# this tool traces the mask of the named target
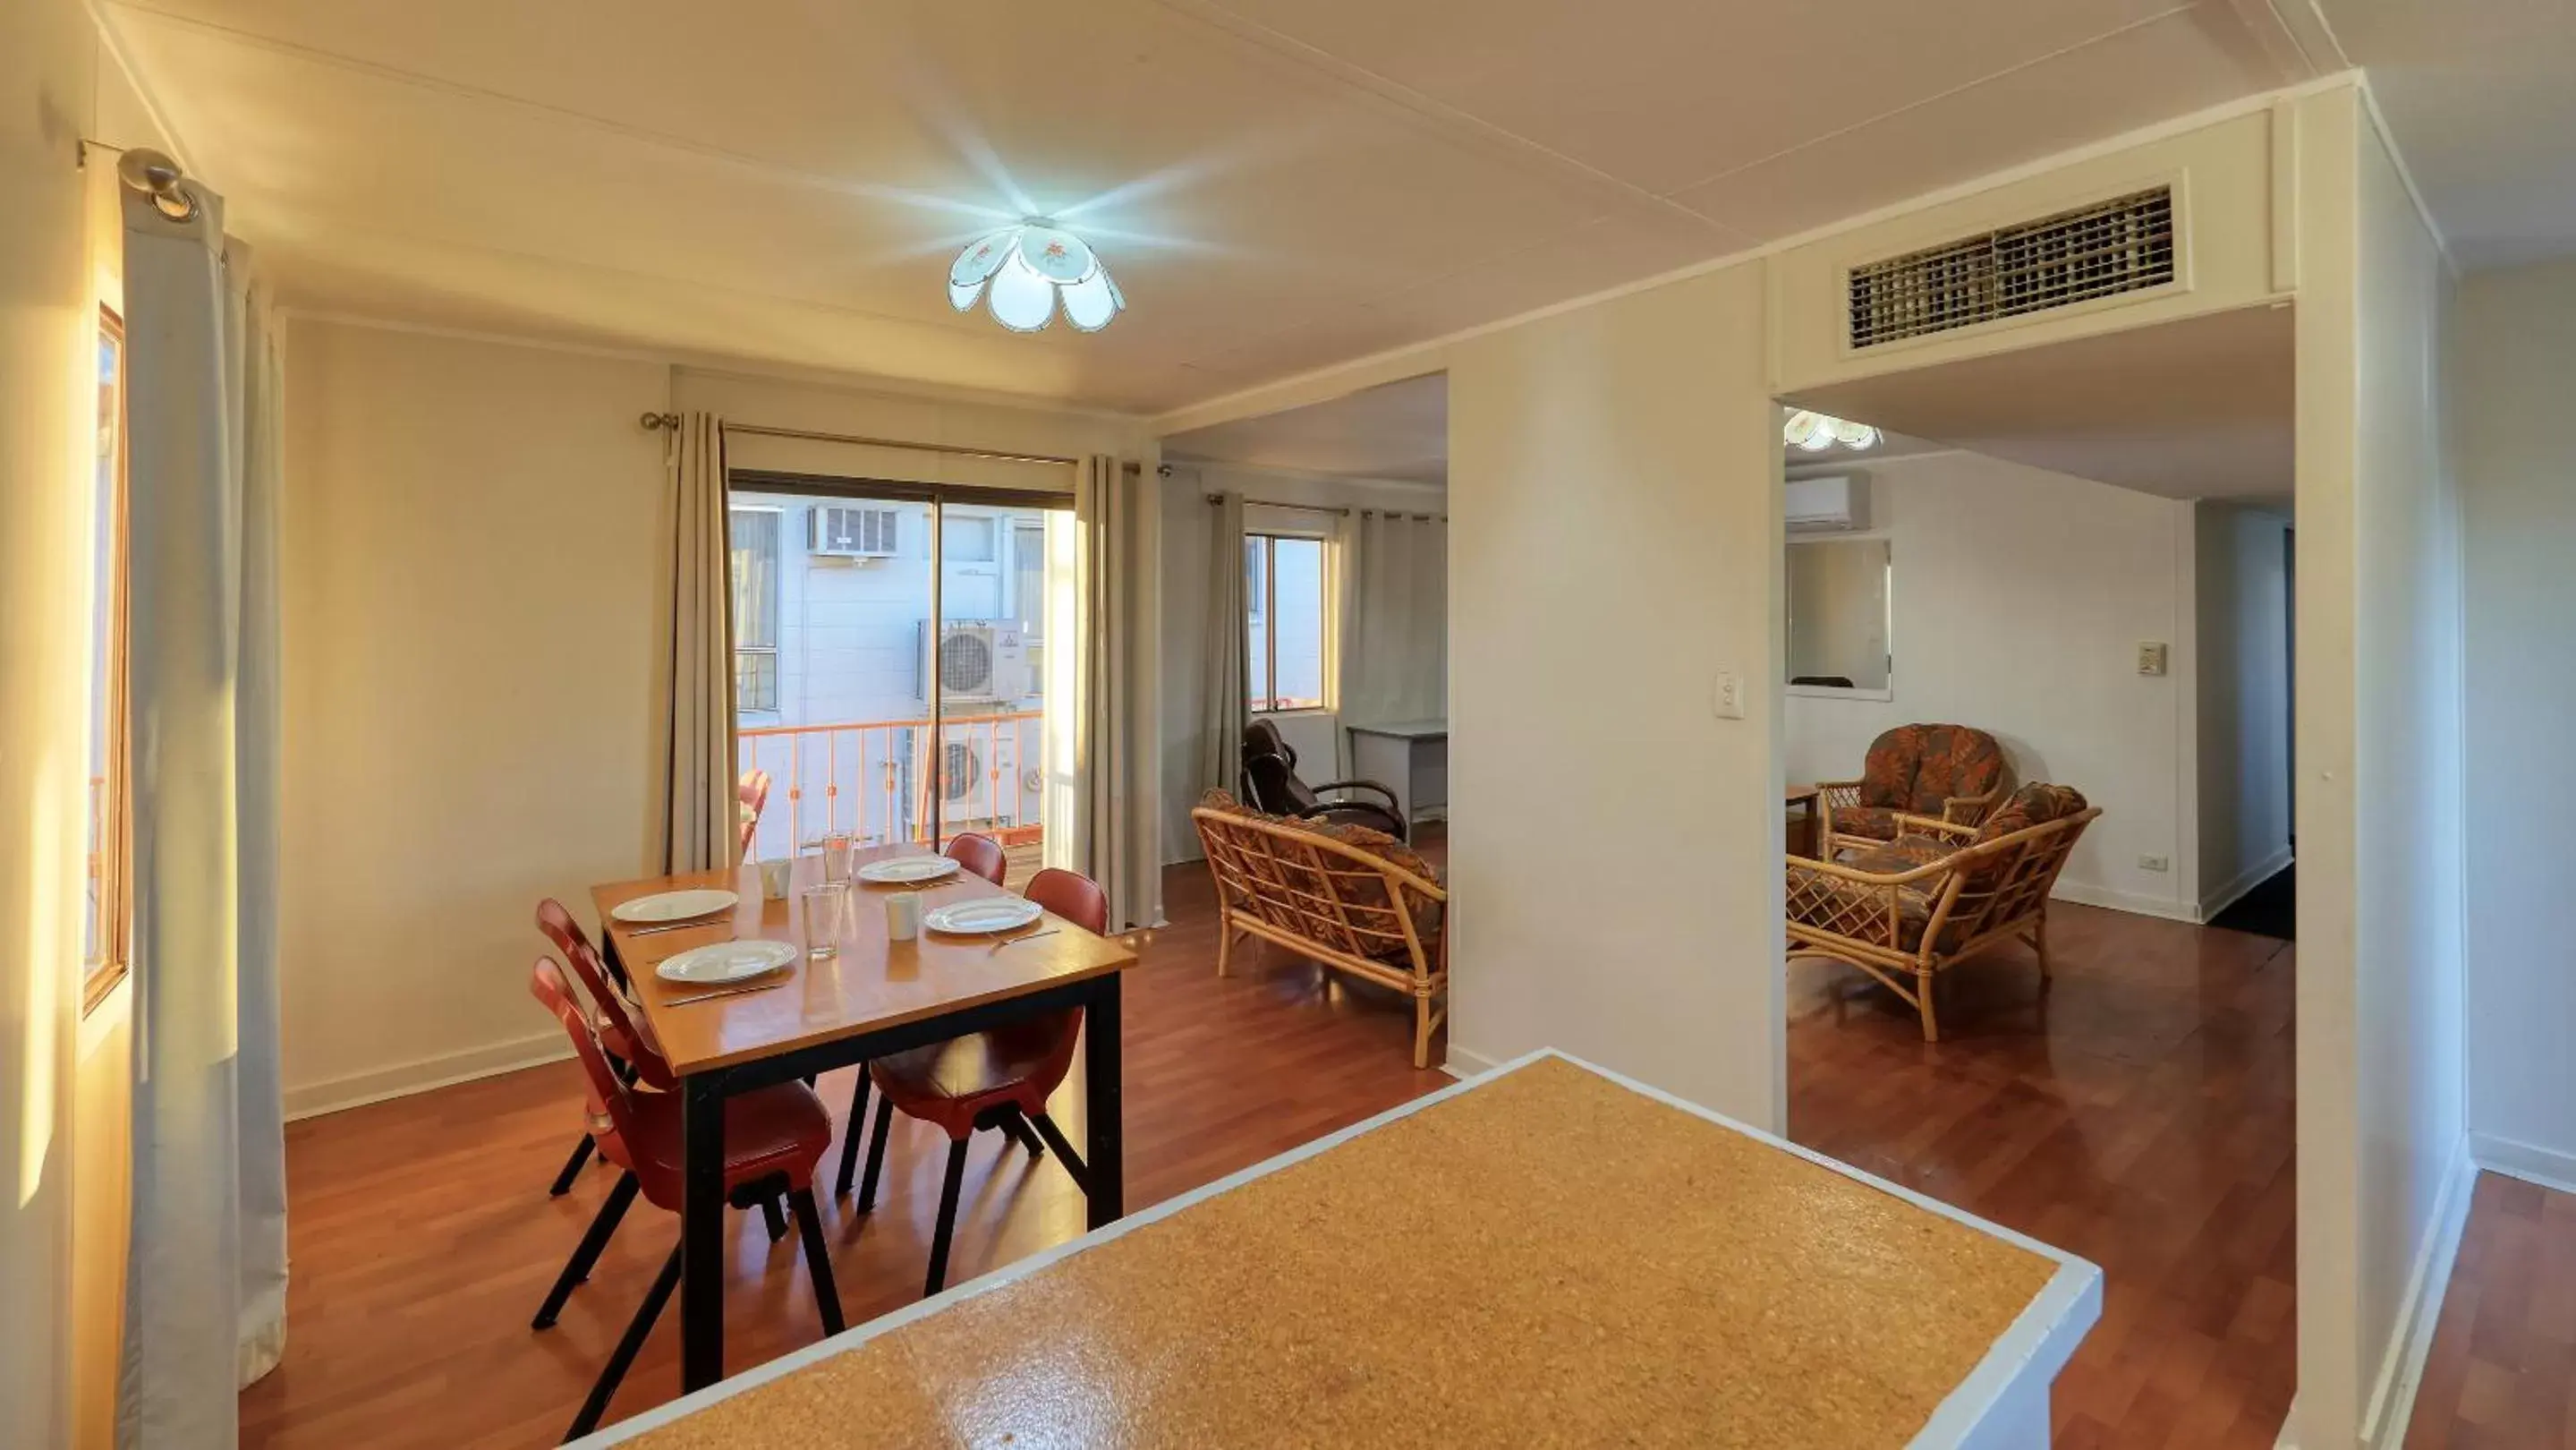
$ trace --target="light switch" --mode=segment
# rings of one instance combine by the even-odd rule
[[[2168,669],[2168,645],[2162,642],[2140,642],[2137,651],[2137,673],[2143,676],[2165,676]]]
[[[1713,688],[1712,707],[1714,715],[1721,719],[1744,719],[1743,685],[1740,675],[1733,670],[1721,670],[1716,674]]]

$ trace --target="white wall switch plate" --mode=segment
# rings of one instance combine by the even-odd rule
[[[2162,642],[2141,642],[2138,646],[2136,671],[2143,676],[2165,676],[2168,671],[2168,645]]]
[[[2163,872],[2169,869],[2169,858],[2162,855],[2143,854],[2138,857],[2138,864],[2141,869],[2153,872]]]
[[[1744,719],[1744,691],[1740,674],[1732,670],[1719,670],[1715,677],[1712,696],[1713,715],[1721,719]]]

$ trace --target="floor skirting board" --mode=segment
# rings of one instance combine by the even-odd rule
[[[287,1088],[284,1093],[285,1117],[290,1122],[572,1057],[570,1040],[556,1031]]]
[[[1447,1047],[1442,1070],[1453,1078],[1464,1079],[1489,1071],[1500,1064],[1495,1059],[1462,1046],[1452,1041]]]
[[[2471,1153],[2478,1167],[2561,1193],[2576,1194],[2576,1156],[2494,1135],[2474,1132],[2469,1135]]]
[[[2078,882],[2070,882],[2061,877],[2052,893],[2052,899],[2200,925],[2199,918],[2191,906],[2183,902],[2135,894]]]
[[[2292,848],[2286,843],[2270,856],[2243,872],[2203,899],[2200,920],[2205,923],[2226,910],[2249,892],[2292,864],[2295,858]]]
[[[2397,1450],[2404,1439],[2466,1222],[2478,1168],[2468,1134],[2456,1144],[2382,1358],[2380,1372],[2364,1409],[2362,1442],[2376,1450]]]

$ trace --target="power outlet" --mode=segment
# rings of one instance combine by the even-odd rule
[[[2165,676],[2168,671],[2168,647],[2164,642],[2139,642],[2137,650],[2136,671],[2141,676]]]
[[[2143,854],[2138,857],[2138,865],[2141,869],[2152,872],[2164,872],[2170,869],[2169,858],[2163,855]]]
[[[1739,673],[1732,670],[1719,670],[1715,676],[1712,694],[1712,710],[1717,719],[1744,719],[1743,683]]]

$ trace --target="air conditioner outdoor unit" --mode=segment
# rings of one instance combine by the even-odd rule
[[[921,659],[917,677],[917,697],[930,701],[933,676],[939,681],[941,698],[952,708],[962,702],[1011,703],[1035,692],[1035,678],[1030,666],[1026,637],[1018,621],[949,621],[934,635],[931,621],[920,622]]]
[[[810,510],[808,550],[818,556],[866,559],[891,558],[898,552],[898,511],[891,508],[859,505],[817,504]]]
[[[1867,478],[1851,474],[1788,480],[1786,487],[1784,518],[1789,532],[1825,532],[1864,529],[1869,523]]]

